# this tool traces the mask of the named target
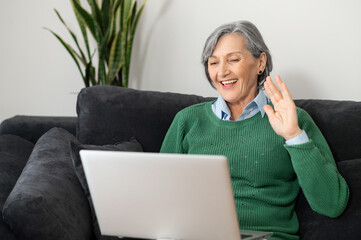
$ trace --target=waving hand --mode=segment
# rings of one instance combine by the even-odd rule
[[[277,84],[280,88],[280,91],[272,81],[271,77],[267,77],[266,81],[264,85],[266,91],[274,107],[274,110],[271,106],[267,105],[264,108],[269,119],[269,121],[274,131],[285,139],[288,140],[299,135],[303,131],[299,128],[296,107],[296,106],[285,84],[281,79],[278,74],[275,79]]]

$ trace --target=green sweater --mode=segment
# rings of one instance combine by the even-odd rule
[[[348,185],[338,172],[330,150],[325,139],[309,115],[302,109],[297,109],[300,128],[306,131],[310,141],[304,144],[287,146],[283,138],[277,135],[272,128],[266,115],[262,118],[260,113],[246,120],[234,122],[221,120],[215,116],[211,108],[212,101],[187,107],[177,114],[164,140],[161,151],[167,153],[178,153],[224,155],[228,158],[240,229],[248,229],[270,231],[274,232],[274,236],[269,239],[299,239],[297,234],[299,225],[295,210],[295,202],[301,187],[312,209],[318,213],[331,217],[337,217],[343,212],[347,204],[349,192]]]

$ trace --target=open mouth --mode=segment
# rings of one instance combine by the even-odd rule
[[[236,83],[238,80],[227,80],[225,81],[221,81],[221,84],[224,86],[230,86]]]

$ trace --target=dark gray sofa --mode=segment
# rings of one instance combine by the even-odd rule
[[[96,239],[91,209],[84,187],[78,180],[72,161],[73,155],[69,142],[75,143],[82,148],[91,148],[95,146],[109,146],[129,140],[134,136],[145,152],[158,152],[164,137],[176,113],[187,106],[212,99],[193,95],[144,91],[107,86],[98,86],[82,90],[78,96],[77,107],[77,117],[52,117],[18,116],[3,121],[0,126],[0,207],[2,214],[0,221],[0,239],[78,239]],[[333,219],[316,214],[310,208],[301,192],[298,199],[296,209],[300,222],[299,233],[302,239],[361,239],[361,102],[322,100],[296,100],[296,105],[306,110],[312,117],[323,133],[330,146],[339,170],[348,183],[351,191],[349,203],[346,210],[340,217]]]

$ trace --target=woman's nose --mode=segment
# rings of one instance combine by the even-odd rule
[[[230,71],[229,70],[227,63],[223,63],[225,62],[221,63],[220,63],[219,67],[219,71],[218,72],[220,77],[223,77],[228,75]]]

